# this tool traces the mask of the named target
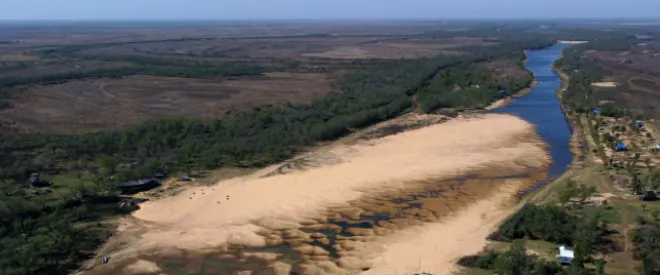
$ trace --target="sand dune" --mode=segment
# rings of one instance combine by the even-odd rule
[[[146,227],[146,232],[125,249],[114,254],[118,258],[174,248],[190,251],[202,251],[225,247],[230,244],[249,246],[264,246],[268,241],[263,232],[293,229],[318,218],[319,214],[333,207],[342,207],[371,193],[387,190],[403,189],[409,182],[433,179],[448,179],[482,170],[505,170],[511,174],[528,172],[530,167],[543,167],[549,163],[549,158],[532,125],[514,116],[492,114],[477,118],[459,119],[370,141],[361,141],[351,145],[339,144],[310,154],[333,156],[327,165],[306,170],[281,174],[273,173],[278,167],[271,167],[250,176],[223,181],[209,187],[195,187],[176,196],[146,203],[134,215],[140,225]],[[463,252],[469,253],[480,248],[489,229],[508,212],[494,209],[501,201],[511,197],[513,190],[521,185],[503,186],[506,190],[486,200],[479,200],[455,217],[438,224],[429,224],[381,238],[364,246],[364,254],[369,256],[375,266],[368,274],[391,274],[379,268],[384,263],[397,266],[397,272],[418,264],[420,255],[430,252],[424,259],[424,263],[436,260],[430,267],[436,272],[450,269],[452,265],[447,263]],[[472,245],[464,245],[457,241],[472,239]]]

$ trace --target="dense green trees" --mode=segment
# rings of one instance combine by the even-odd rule
[[[521,209],[499,226],[499,230],[490,237],[494,239],[511,240],[524,238],[533,239],[539,239],[569,245],[573,245],[573,234],[576,230],[578,218],[567,213],[563,208],[555,206],[539,206],[531,204],[525,204]]]
[[[551,275],[566,274],[560,265],[554,261],[548,261],[530,253],[526,249],[524,240],[517,240],[512,243],[509,249],[503,252],[496,252],[492,250],[486,250],[478,255],[474,255],[463,257],[458,260],[458,264],[463,266],[483,269],[492,271],[494,274],[509,275],[524,275],[528,274],[543,275]]]
[[[651,221],[640,219],[640,224],[636,230],[630,235],[635,247],[634,255],[636,259],[641,260],[643,269],[643,274],[647,275],[656,274],[660,274],[660,221],[657,220]]]
[[[81,198],[74,198],[64,201],[50,201],[34,197],[26,199],[22,190],[16,190],[0,195],[0,273],[10,275],[53,274],[68,274],[69,270],[77,267],[80,261],[88,257],[101,242],[102,233],[88,225],[98,217],[98,212],[90,210],[87,205],[81,203]],[[1,190],[9,190],[14,184],[0,184]]]
[[[511,247],[506,252],[496,252],[488,249],[477,255],[473,255],[461,258],[458,263],[465,266],[491,270],[496,274],[545,274],[549,275],[570,274],[603,274],[604,261],[591,258],[596,251],[608,243],[604,238],[606,231],[600,219],[600,211],[584,211],[579,214],[568,213],[564,207],[526,204],[517,212],[502,223],[496,232],[489,237],[491,240],[512,241]],[[555,261],[547,261],[536,256],[527,254],[524,245],[526,239],[534,240],[538,239],[554,243],[573,246],[575,256],[570,266],[563,268]],[[585,267],[585,263],[593,263],[598,267],[594,269]]]

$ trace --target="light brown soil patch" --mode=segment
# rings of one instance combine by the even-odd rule
[[[558,40],[557,43],[562,44],[571,44],[569,45],[582,44],[590,42],[588,41],[579,41],[563,40]]]
[[[193,264],[202,260],[191,254],[215,251],[245,258],[245,253],[236,253],[234,247],[256,247],[284,244],[301,254],[305,261],[297,266],[299,274],[344,274],[370,268],[376,270],[373,274],[387,274],[381,263],[386,262],[398,271],[420,264],[417,255],[426,254],[424,261],[435,273],[451,271],[454,258],[481,249],[486,232],[508,212],[496,209],[511,202],[512,196],[521,188],[532,183],[530,179],[451,180],[474,172],[479,177],[528,173],[530,168],[541,168],[548,164],[549,158],[543,145],[533,131],[533,126],[517,117],[491,114],[479,118],[459,119],[378,139],[324,147],[325,152],[313,152],[309,154],[332,153],[334,157],[331,163],[301,171],[273,174],[280,166],[271,167],[249,176],[222,181],[205,189],[205,193],[187,191],[173,197],[143,204],[134,215],[138,220],[127,219],[120,235],[127,231],[137,238],[111,254],[117,262],[96,267],[91,273],[100,274],[122,264],[130,264],[141,257],[163,257],[165,252],[196,273],[203,267]],[[342,230],[335,222],[342,222],[352,229],[337,237],[335,248],[340,257],[334,261],[330,249],[321,247],[324,241],[313,243],[313,239],[324,239],[328,233],[310,234],[303,231],[312,229]],[[378,226],[360,227],[365,221],[354,219],[385,212],[390,221],[379,221]],[[142,227],[143,234],[136,234],[129,228]],[[267,262],[270,256],[261,254],[261,260]],[[470,239],[470,244],[463,247],[460,242]],[[401,241],[412,237],[410,245]],[[421,207],[406,207],[417,202]],[[412,248],[418,251],[408,255]]]
[[[616,87],[617,85],[617,83],[615,82],[596,82],[592,83],[592,86],[599,87],[603,87],[607,88]]]
[[[167,116],[184,117],[192,117],[208,119],[226,116],[232,111],[266,105],[305,101],[334,91],[324,74],[271,73],[263,77],[242,78],[227,80],[207,80],[142,76],[133,76],[117,79],[79,80],[57,85],[40,86],[17,92],[12,100],[13,108],[0,111],[0,118],[10,121],[44,132],[68,133],[75,132],[83,132],[111,128],[119,128],[152,118]]]
[[[432,56],[440,54],[452,55],[455,54],[461,54],[460,51],[452,50],[450,48],[469,45],[477,45],[491,44],[480,39],[458,38],[453,39],[439,40],[416,40],[412,39],[407,41],[384,41],[380,42],[341,46],[318,52],[306,53],[300,55],[304,57],[312,57],[336,59],[389,59],[412,58],[419,58]]]

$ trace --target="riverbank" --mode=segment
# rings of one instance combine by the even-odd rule
[[[497,100],[486,107],[483,109],[489,111],[495,109],[504,107],[510,103],[516,98],[519,98],[525,96],[530,93],[533,89],[534,86],[538,85],[538,81],[534,80],[530,85],[530,86],[519,91],[512,95],[502,99]]]
[[[286,246],[302,255],[305,261],[295,263],[276,260],[285,252],[251,255],[269,263],[266,267],[283,264],[307,274],[339,274],[370,269],[372,274],[392,274],[389,270],[401,270],[417,267],[422,256],[426,267],[437,273],[452,268],[453,257],[472,252],[462,250],[482,247],[485,240],[479,237],[510,212],[508,205],[513,202],[515,193],[544,177],[543,169],[550,161],[544,145],[536,135],[531,124],[515,116],[491,114],[467,118],[461,117],[439,124],[371,140],[360,140],[326,146],[293,161],[300,163],[314,162],[315,166],[302,169],[279,169],[287,164],[270,167],[249,176],[223,181],[211,186],[185,192],[175,196],[143,204],[141,209],[125,220],[119,235],[128,233],[136,237],[128,244],[112,252],[115,263],[96,267],[88,274],[103,274],[109,270],[125,274],[123,270],[141,260],[155,263],[160,269],[167,268],[162,261],[173,254],[184,260],[189,253],[229,253],[236,246],[249,247],[258,253],[266,253],[260,247]],[[475,238],[473,245],[451,249],[438,255],[436,250],[453,239]],[[398,259],[395,269],[383,267],[394,258]],[[406,236],[416,236],[418,245],[412,247]],[[436,232],[454,232],[441,239]],[[380,215],[376,222],[369,217]]]

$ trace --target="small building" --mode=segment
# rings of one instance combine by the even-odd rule
[[[600,110],[602,109],[597,108],[593,109],[593,113],[598,114],[599,114],[603,111]]]
[[[653,190],[646,190],[639,196],[640,200],[645,201],[654,201],[658,199],[658,197],[657,193]]]
[[[562,264],[571,264],[573,259],[574,259],[574,251],[568,249],[564,246],[560,246],[559,249],[559,254],[556,255],[556,259]]]
[[[636,119],[635,124],[638,128],[643,128],[644,126],[644,125],[643,121],[639,120],[637,120]]]
[[[621,143],[617,143],[615,149],[617,151],[628,151],[628,147],[625,144]]]

